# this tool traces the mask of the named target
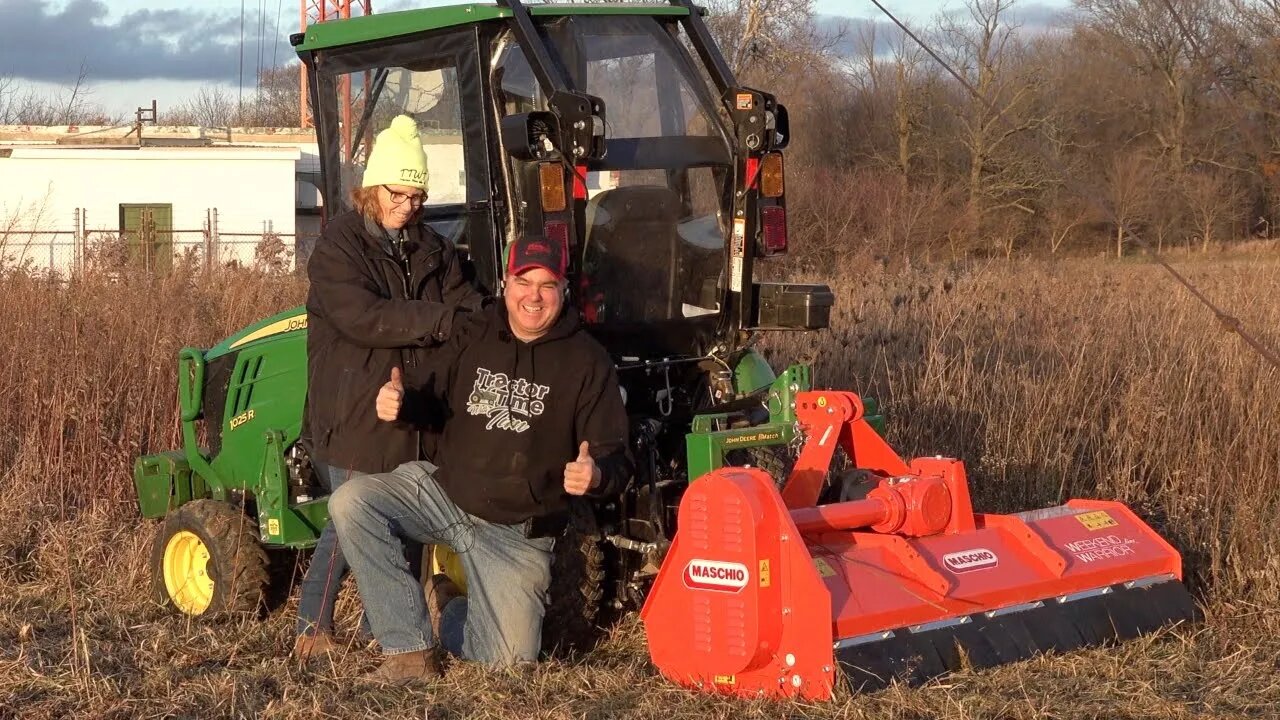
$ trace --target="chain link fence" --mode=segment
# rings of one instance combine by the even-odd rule
[[[298,222],[300,229],[305,226],[310,231],[290,233],[275,232],[270,222],[237,222],[230,231],[216,209],[210,209],[201,228],[162,228],[149,223],[132,229],[85,227],[80,210],[75,213],[74,226],[66,229],[47,228],[0,227],[0,266],[20,266],[62,273],[75,273],[90,267],[114,269],[134,268],[165,273],[177,263],[185,263],[208,269],[215,267],[251,267],[279,272],[302,271],[318,236],[319,222]],[[251,229],[255,223],[261,229]]]

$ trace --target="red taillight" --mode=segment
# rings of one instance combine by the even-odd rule
[[[761,209],[761,215],[764,255],[769,256],[786,253],[788,248],[785,207],[780,206],[771,206]]]
[[[567,253],[569,234],[569,227],[567,222],[558,220],[553,220],[545,223],[544,228],[544,235],[550,242],[555,243],[561,248],[561,252]]]

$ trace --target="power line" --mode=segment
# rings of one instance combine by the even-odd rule
[[[277,15],[273,36],[272,69],[274,70],[277,66],[277,55],[279,36],[279,29],[282,4],[282,0],[278,0]]]
[[[237,121],[239,124],[243,117],[243,77],[244,55],[244,22],[245,0],[241,0],[240,17],[239,63],[238,82],[238,98]]]
[[[257,5],[256,9],[255,28],[255,53],[256,57],[254,74],[255,90],[256,95],[258,88],[258,81],[261,65],[261,6],[262,0],[256,0]]]
[[[255,75],[255,94],[260,94],[261,88],[261,78],[263,66],[264,50],[263,46],[265,31],[265,0],[258,0],[258,21],[257,46],[257,67]]]
[[[979,100],[991,108],[990,102],[984,97],[962,76],[957,72],[928,45],[918,37],[883,5],[877,0],[869,0],[903,32],[937,62],[972,94]]]

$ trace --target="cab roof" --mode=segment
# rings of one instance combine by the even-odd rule
[[[299,53],[349,45],[468,24],[505,19],[511,16],[511,9],[491,4],[471,3],[465,4],[382,13],[324,22],[309,26],[295,48]],[[680,17],[689,15],[687,8],[668,4],[575,4],[526,5],[529,15],[535,17],[583,15],[661,16]]]

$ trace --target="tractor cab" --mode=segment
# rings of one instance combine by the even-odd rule
[[[396,12],[313,26],[293,40],[308,70],[322,160],[325,207],[344,208],[359,179],[372,137],[398,114],[414,116],[421,130],[431,172],[424,220],[463,250],[478,283],[494,294],[500,290],[503,248],[520,234],[538,234],[568,249],[572,300],[584,321],[616,357],[643,360],[699,357],[737,349],[751,329],[824,327],[831,297],[825,286],[762,285],[751,282],[753,258],[785,253],[787,246],[782,150],[787,138],[786,110],[769,94],[737,86],[694,7],[687,1],[658,5],[542,5],[526,8],[517,0],[498,3]]]

